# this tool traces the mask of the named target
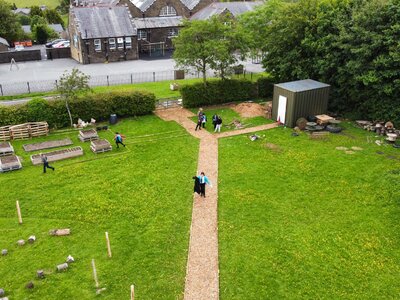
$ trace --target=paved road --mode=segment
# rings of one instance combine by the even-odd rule
[[[65,59],[47,60],[28,62],[17,62],[19,69],[13,67],[10,72],[10,64],[0,64],[0,84],[17,83],[31,81],[54,80],[59,79],[63,72],[72,70],[72,68],[77,68],[86,74],[93,76],[106,75],[114,75],[131,73],[150,72],[169,71],[175,69],[175,61],[169,57],[165,59],[149,60],[139,60],[98,64],[81,65],[72,59]],[[258,72],[262,71],[261,65],[257,64],[253,64],[250,62],[246,62],[245,65],[247,71],[254,72]]]

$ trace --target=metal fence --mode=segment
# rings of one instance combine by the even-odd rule
[[[170,71],[147,72],[133,73],[92,76],[88,82],[91,87],[102,86],[109,86],[125,84],[129,84],[149,82],[156,82],[168,80],[175,80],[175,70],[168,70]],[[8,96],[33,93],[38,92],[47,92],[56,90],[58,84],[58,80],[44,80],[40,81],[17,82],[0,84],[0,96]],[[196,78],[200,78],[203,74],[193,71],[185,72],[185,79]],[[207,77],[213,77],[215,72],[211,71],[207,71]]]

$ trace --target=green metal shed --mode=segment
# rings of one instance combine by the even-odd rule
[[[272,119],[279,121],[289,127],[295,127],[298,118],[314,115],[325,114],[327,111],[330,85],[309,79],[302,80],[276,84],[274,86],[274,90],[272,108]]]

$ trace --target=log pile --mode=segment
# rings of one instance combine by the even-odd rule
[[[395,142],[396,140],[400,135],[400,130],[396,130],[392,122],[374,122],[362,120],[357,120],[356,123],[358,126],[368,131],[375,132],[376,135],[381,136],[386,136],[386,140],[389,142]]]

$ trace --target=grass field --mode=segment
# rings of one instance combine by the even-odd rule
[[[192,175],[196,171],[198,148],[198,141],[190,136],[175,123],[162,121],[153,115],[119,122],[110,129],[126,134],[127,147],[96,155],[89,151],[89,143],[78,142],[76,131],[57,132],[50,135],[46,140],[70,137],[76,145],[82,146],[85,153],[83,157],[51,163],[57,170],[42,174],[42,166],[32,166],[27,155],[22,149],[22,144],[45,140],[40,138],[29,141],[12,142],[18,155],[22,156],[24,168],[18,171],[0,174],[0,185],[2,189],[0,205],[0,249],[8,248],[9,254],[0,258],[0,287],[5,289],[10,299],[129,299],[130,284],[135,284],[137,299],[181,299],[183,294],[192,202]],[[100,285],[106,289],[101,296],[97,296],[91,269],[91,258],[95,258]],[[76,260],[65,273],[55,273],[55,265],[63,263],[70,253]],[[64,237],[50,237],[48,231],[54,228],[71,228],[72,235]],[[26,239],[32,234],[37,236],[36,244],[17,247],[16,240]],[[15,205],[16,200],[20,201],[24,223],[18,226]],[[108,259],[104,234],[109,231],[113,258]],[[35,279],[38,269],[43,269],[47,274],[44,280]],[[99,134],[111,141],[114,132],[104,131]],[[35,286],[34,290],[27,290],[24,285],[33,279]]]
[[[244,118],[240,116],[237,112],[232,109],[228,107],[223,107],[219,108],[207,108],[203,110],[207,117],[206,130],[210,132],[214,133],[214,130],[212,122],[212,116],[215,114],[221,115],[220,116],[223,121],[222,127],[221,128],[221,132],[224,132],[234,130],[234,126],[227,126],[235,119],[240,121],[246,127],[252,127],[264,124],[272,123],[272,121],[263,117]],[[190,109],[193,113],[197,114],[198,109]],[[196,124],[197,120],[197,116],[191,118]]]
[[[221,299],[396,299],[400,293],[400,242],[399,205],[400,153],[398,149],[367,143],[366,132],[349,126],[344,135],[333,135],[326,141],[310,140],[305,134],[292,138],[290,129],[280,128],[264,132],[267,138],[252,143],[245,135],[219,140],[219,201],[220,293]],[[364,149],[353,154],[347,154],[334,148],[338,146],[358,146]],[[267,142],[279,147],[272,150],[265,146]]]
[[[22,8],[26,7],[46,5],[49,8],[56,8],[58,5],[59,7],[60,1],[58,0],[6,0],[6,2],[8,2],[11,4],[15,3],[18,8]]]

